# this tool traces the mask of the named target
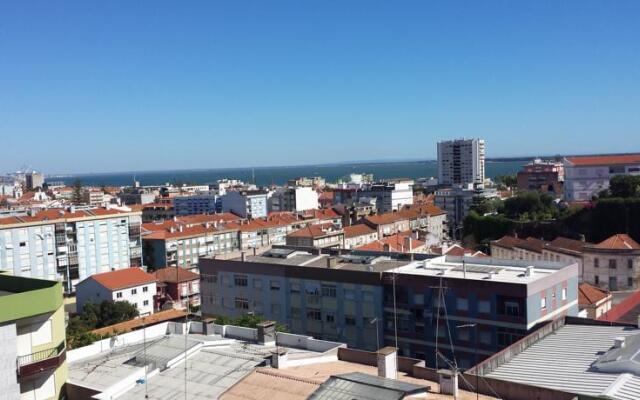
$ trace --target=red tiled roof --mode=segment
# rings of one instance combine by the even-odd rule
[[[387,213],[378,215],[374,215],[365,217],[365,220],[369,222],[374,225],[382,225],[391,224],[400,221],[409,219],[401,213],[397,212],[393,212],[391,213]]]
[[[496,245],[500,247],[512,249],[523,241],[523,240],[513,236],[506,235],[501,238],[497,240],[492,241],[491,244]]]
[[[586,283],[581,283],[579,286],[579,294],[578,298],[580,306],[584,307],[594,305],[604,299],[610,296],[608,292],[590,284]]]
[[[191,281],[195,280],[199,280],[200,275],[185,269],[177,267],[167,267],[156,270],[153,275],[158,282],[166,282],[177,283]]]
[[[372,234],[377,232],[376,230],[364,224],[357,224],[349,226],[343,228],[346,238],[351,238],[359,236]]]
[[[425,246],[425,242],[418,239],[412,238],[411,243],[411,249],[407,249],[405,246],[405,239],[409,237],[411,233],[401,232],[387,237],[383,238],[385,239],[375,241],[355,248],[355,250],[374,251],[384,251],[384,246],[389,245],[389,251],[396,252],[405,252],[418,249]]]
[[[569,251],[577,253],[582,253],[584,247],[586,243],[580,240],[571,239],[563,237],[557,237],[552,241],[547,243],[546,247],[552,250],[558,250],[563,251],[561,250]]]
[[[616,234],[601,242],[589,247],[598,249],[615,250],[640,250],[640,244],[639,244],[626,234]]]
[[[88,218],[95,216],[107,216],[127,213],[127,212],[115,209],[95,208],[96,209],[82,210],[77,210],[73,213],[65,209],[50,209],[42,210],[33,216],[8,217],[0,219],[0,225],[40,222],[54,220]]]
[[[95,274],[86,279],[92,279],[96,281],[104,287],[110,290],[117,290],[141,285],[157,281],[154,276],[145,272],[141,269],[136,267],[132,267],[108,272]]]
[[[570,163],[576,166],[603,165],[637,164],[640,164],[640,154],[629,154],[625,155],[614,155],[592,156],[584,156],[566,157],[566,160]]]
[[[538,253],[542,253],[542,251],[547,243],[543,240],[531,237],[529,237],[521,241],[513,247],[519,248]]]
[[[312,237],[312,238],[325,236],[338,234],[342,234],[342,229],[333,229],[333,224],[311,224],[302,228],[291,233],[286,236],[293,237]]]
[[[607,312],[598,318],[598,320],[613,322],[617,322],[632,323],[637,326],[640,310],[640,291],[636,291],[614,306]]]
[[[318,220],[333,219],[340,218],[340,216],[337,212],[330,208],[326,208],[324,209],[318,209],[308,210],[302,213],[303,218],[308,219],[320,219]]]

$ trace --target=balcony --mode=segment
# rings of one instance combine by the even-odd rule
[[[17,357],[16,363],[17,365],[17,373],[19,377],[26,377],[48,370],[55,369],[63,363],[66,358],[65,345],[63,341],[56,347],[39,351],[31,354]]]

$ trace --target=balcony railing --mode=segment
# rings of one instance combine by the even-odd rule
[[[65,350],[65,344],[63,340],[58,346],[29,354],[28,355],[18,356],[16,361],[17,367],[17,372],[19,376],[28,376],[45,370],[57,368],[66,359]]]

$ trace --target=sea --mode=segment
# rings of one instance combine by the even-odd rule
[[[144,185],[185,184],[208,184],[224,178],[241,180],[245,182],[255,182],[258,186],[275,185],[281,185],[293,178],[321,176],[328,182],[335,182],[346,177],[352,173],[364,173],[373,174],[374,179],[409,178],[413,179],[437,176],[437,161],[400,161],[398,162],[368,162],[296,166],[263,167],[247,168],[228,168],[185,170],[143,171],[47,176],[47,182],[63,182],[70,186],[77,178],[86,186],[131,186],[135,180]],[[500,175],[515,174],[528,160],[491,161],[487,159],[485,167],[486,177],[493,178]]]

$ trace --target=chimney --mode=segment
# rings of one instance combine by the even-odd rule
[[[210,224],[209,222],[205,222],[205,229],[209,229],[210,228]]]
[[[451,395],[455,399],[459,398],[458,381],[458,375],[456,371],[445,369],[441,369],[437,371],[439,379],[440,393],[444,395]]]
[[[246,262],[246,254],[243,250],[241,253],[241,260],[242,262]]]
[[[173,217],[173,221],[176,222],[177,222],[178,219],[177,216],[174,215]]]
[[[276,333],[275,328],[276,324],[274,321],[270,321],[266,320],[268,321],[263,321],[257,324],[257,342],[262,345],[270,346],[274,346],[276,341]]]
[[[625,346],[625,337],[622,336],[614,338],[614,348],[624,348]]]
[[[382,378],[395,379],[397,378],[397,349],[394,347],[385,347],[377,350],[377,360],[378,376]]]
[[[257,252],[256,247],[253,247],[253,256],[257,256],[256,255]]]
[[[580,234],[580,241],[584,243],[585,241],[586,243],[586,238],[584,234]]]
[[[533,277],[535,272],[534,266],[527,266],[526,268],[525,277]]]
[[[287,350],[286,348],[276,347],[276,350],[272,351],[272,367],[276,368],[277,369],[282,369],[287,367],[288,357]]]
[[[338,259],[330,256],[326,258],[327,269],[331,269],[336,267],[338,263]]]

